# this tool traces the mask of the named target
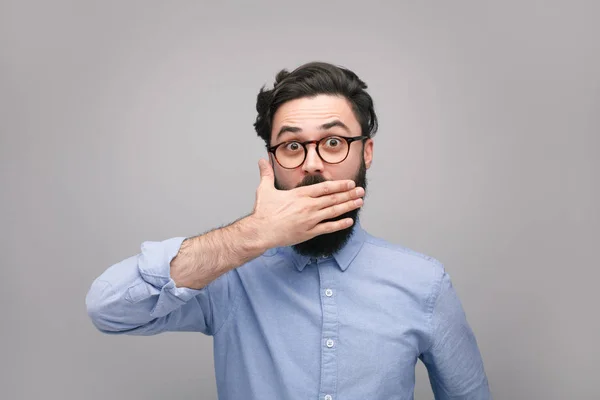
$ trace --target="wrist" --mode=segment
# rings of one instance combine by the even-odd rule
[[[252,254],[260,255],[274,246],[267,238],[265,234],[266,230],[261,220],[257,218],[253,213],[237,221],[239,225],[239,230],[243,238],[245,250]]]

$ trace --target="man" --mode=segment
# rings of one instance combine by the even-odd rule
[[[366,172],[373,160],[373,136],[377,130],[377,119],[367,87],[353,72],[330,64],[314,62],[278,74],[272,90],[261,89],[257,99],[256,133],[266,142],[269,161],[259,160],[260,178],[253,212],[229,225],[198,236],[142,243],[141,252],[112,266],[94,281],[86,299],[89,315],[99,331],[115,334],[150,335],[168,331],[196,331],[213,336],[217,388],[220,399],[318,399],[322,400],[413,399],[416,363],[420,358],[427,368],[436,399],[491,399],[480,353],[448,274],[437,260],[369,235],[361,226],[358,216],[366,188]]]

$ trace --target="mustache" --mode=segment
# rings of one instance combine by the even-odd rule
[[[295,187],[300,187],[312,185],[317,184],[323,182],[327,181],[326,180],[322,175],[308,175],[303,178],[303,180]]]

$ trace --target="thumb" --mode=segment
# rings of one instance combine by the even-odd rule
[[[259,164],[260,175],[261,179],[261,184],[264,183],[268,183],[270,187],[271,186],[274,186],[274,174],[270,164],[267,160],[263,159],[260,159],[258,164]]]

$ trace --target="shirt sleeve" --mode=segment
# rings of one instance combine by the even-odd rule
[[[432,389],[436,400],[487,400],[492,399],[481,355],[474,335],[468,323],[461,303],[453,287],[449,275],[444,271],[434,293],[431,316],[429,348],[419,356],[427,368]]]
[[[200,290],[181,287],[177,287],[170,275],[170,262],[177,254],[185,238],[178,237],[159,242],[143,242],[141,248],[141,252],[111,266],[97,278],[93,282],[86,296],[86,305],[88,314],[96,328],[104,333],[114,334],[151,335],[167,331],[193,331],[211,335],[225,317],[232,302],[232,286],[227,273]]]

